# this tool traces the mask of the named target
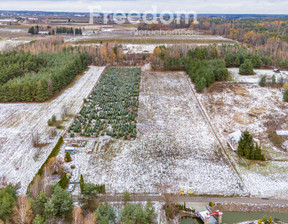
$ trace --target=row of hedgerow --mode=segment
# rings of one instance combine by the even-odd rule
[[[18,102],[22,101],[27,102],[31,102],[35,101],[40,102],[44,101],[48,99],[72,82],[76,75],[83,71],[88,65],[88,59],[86,54],[80,53],[70,53],[66,52],[52,53],[47,53],[47,52],[36,55],[22,52],[10,52],[0,55],[0,102]]]

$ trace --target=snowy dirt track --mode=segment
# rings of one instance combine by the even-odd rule
[[[80,150],[75,156],[74,162],[76,166],[84,176],[85,181],[100,184],[106,184],[106,192],[122,192],[126,190],[137,193],[153,193],[166,192],[177,193],[181,190],[187,191],[192,190],[197,194],[242,195],[244,191],[236,174],[221,154],[218,144],[203,117],[193,96],[184,72],[168,73],[155,73],[143,72],[141,78],[137,131],[137,139],[133,141],[111,140],[109,144],[105,144],[109,138],[105,137],[97,140],[96,152],[88,155],[85,150]]]
[[[61,111],[63,106],[67,106],[70,114],[73,115],[79,112],[84,99],[88,95],[99,78],[105,67],[91,67],[88,71],[77,79],[72,87],[67,88],[63,93],[51,102],[41,103],[26,103],[4,104],[0,104],[0,179],[13,184],[20,183],[21,186],[20,191],[25,192],[29,183],[47,158],[53,148],[58,140],[58,138],[65,130],[57,130],[57,137],[50,139],[48,132],[51,127],[48,127],[47,122],[52,116],[53,114],[56,115],[57,119],[61,119]],[[41,141],[49,144],[41,148],[33,148],[31,133],[36,131],[41,135]],[[63,125],[67,127],[70,122],[68,119]]]

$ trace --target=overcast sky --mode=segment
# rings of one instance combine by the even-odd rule
[[[127,12],[134,11],[147,12],[145,11],[157,10],[157,12],[162,12],[169,9],[172,12],[183,10],[194,11],[198,13],[215,13],[238,14],[236,13],[245,14],[288,14],[288,0],[210,0],[184,0],[180,1],[174,0],[124,0],[109,1],[83,0],[74,0],[70,1],[62,0],[46,0],[42,1],[30,0],[0,0],[0,10],[18,10],[53,11],[85,12],[89,12],[90,8],[100,6],[103,11],[111,10],[115,12],[117,10],[123,10]]]

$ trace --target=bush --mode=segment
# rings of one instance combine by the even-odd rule
[[[262,88],[263,87],[266,85],[266,76],[263,76],[260,80],[259,84]]]
[[[46,223],[45,220],[41,215],[37,214],[35,218],[32,223],[33,224],[45,224]]]
[[[253,65],[251,61],[252,60],[246,59],[245,60],[243,64],[242,63],[239,70],[239,74],[244,75],[253,75],[254,73],[253,69]]]
[[[92,183],[85,183],[83,187],[83,189],[82,193],[86,195],[92,195],[96,196],[98,194],[105,193],[105,185],[96,185]]]
[[[284,94],[284,97],[283,98],[285,102],[288,102],[288,90],[286,90]]]
[[[65,154],[65,156],[64,161],[67,162],[71,162],[72,160],[70,153],[70,152],[67,151]]]
[[[273,74],[272,79],[272,83],[273,85],[276,84],[276,78],[275,74]]]
[[[115,223],[116,219],[116,216],[115,211],[113,207],[109,205],[99,205],[95,212],[95,214],[97,217],[97,223],[104,224]]]
[[[140,223],[147,224],[154,223],[155,215],[155,211],[153,206],[151,202],[147,202],[147,203],[144,209],[141,204],[127,204],[124,208],[120,213],[120,219],[121,223],[128,223],[126,222],[135,223]]]
[[[264,161],[265,159],[264,154],[263,156],[261,147],[256,144],[256,146],[255,146],[253,138],[248,131],[245,131],[242,135],[238,145],[237,152],[239,156],[243,156],[247,159],[252,160],[260,160]]]
[[[45,204],[47,203],[48,199],[47,195],[45,194],[47,193],[41,192],[40,193],[35,200],[32,200],[30,201],[32,210],[35,215],[42,215],[44,214]]]
[[[123,201],[126,202],[130,201],[131,200],[130,195],[130,194],[127,190],[123,192]]]
[[[17,194],[15,189],[12,185],[8,185],[8,186],[0,190],[0,220],[7,221],[5,220],[9,220],[13,212],[13,207],[16,201],[16,198]]]
[[[68,184],[68,178],[66,174],[65,173],[59,182],[58,181],[59,186],[63,188],[63,189],[67,189],[66,188]]]
[[[53,194],[52,196],[45,205],[45,216],[48,218],[52,218],[54,217],[59,218],[68,217],[71,215],[73,207],[73,201],[70,193],[62,188],[57,184],[53,187]]]
[[[56,116],[54,114],[52,117],[52,121],[54,124],[57,120]]]

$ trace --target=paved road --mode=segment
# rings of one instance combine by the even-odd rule
[[[216,202],[232,202],[240,203],[261,204],[270,204],[287,205],[288,207],[288,200],[268,199],[262,198],[234,197],[210,197],[202,196],[204,197],[196,196],[172,196],[170,195],[165,197],[160,195],[135,195],[131,196],[131,201],[149,201],[147,200],[154,201],[165,202],[167,198],[170,202],[180,203],[183,202],[206,202],[207,204],[211,201]],[[102,196],[100,200],[103,202],[113,202],[122,201],[122,197],[120,194],[119,196],[105,195],[106,196]]]

